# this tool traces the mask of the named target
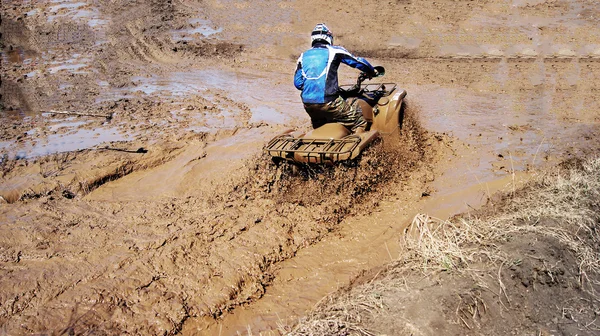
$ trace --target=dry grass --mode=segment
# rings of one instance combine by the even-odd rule
[[[297,326],[290,334],[295,335],[360,335],[369,336],[377,334],[361,326],[363,319],[383,311],[384,307],[381,295],[378,294],[377,290],[354,293],[356,295],[351,295],[347,293],[337,297],[327,297],[316,305],[317,308],[312,315]],[[288,330],[280,327],[280,331],[284,334],[288,334]]]
[[[294,335],[371,335],[376,333],[365,329],[362,322],[371,318],[386,308],[381,298],[373,293],[383,293],[386,288],[406,286],[400,279],[409,274],[414,275],[420,273],[426,276],[442,270],[475,276],[470,266],[485,264],[496,269],[500,300],[510,303],[510,298],[502,281],[502,269],[511,263],[508,256],[497,247],[516,235],[533,234],[555,238],[564,248],[573,252],[579,263],[579,279],[581,288],[595,297],[594,287],[600,284],[592,280],[600,275],[600,265],[598,224],[600,219],[600,157],[572,165],[568,168],[560,168],[540,176],[523,189],[509,192],[499,206],[477,216],[461,216],[445,221],[421,214],[416,216],[404,233],[402,260],[389,265],[389,272],[382,281],[373,281],[354,288],[350,292],[336,293],[320,302],[311,313],[298,324],[289,334]],[[485,303],[475,295],[464,299],[464,304],[459,306],[457,316],[474,316],[486,309]],[[542,225],[540,219],[549,220],[553,225]],[[470,329],[465,319],[461,321]]]
[[[597,223],[600,218],[599,206],[600,196],[600,158],[589,160],[576,169],[558,170],[542,176],[507,200],[492,214],[482,218],[472,217],[458,217],[450,221],[443,221],[423,215],[417,215],[406,231],[404,237],[404,246],[411,257],[421,263],[423,270],[446,270],[469,271],[469,264],[482,261],[482,257],[494,263],[507,262],[506,258],[494,246],[512,236],[528,233],[534,233],[554,238],[575,253],[580,263],[580,272],[600,274],[600,261],[597,249],[600,239]],[[551,219],[558,224],[552,227],[538,224],[540,218]]]

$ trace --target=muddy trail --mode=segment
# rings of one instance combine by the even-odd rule
[[[359,213],[369,213],[385,192],[385,187],[392,181],[409,178],[410,173],[421,168],[425,153],[421,150],[391,151],[382,144],[364,155],[359,165],[323,168],[309,167],[298,170],[287,165],[276,166],[263,156],[253,158],[205,191],[184,197],[166,197],[159,200],[100,201],[105,188],[101,185],[88,191],[56,190],[40,195],[26,195],[3,213],[3,218],[20,223],[19,228],[3,225],[2,261],[5,265],[3,312],[5,330],[23,333],[56,330],[84,332],[98,328],[104,331],[159,334],[179,331],[189,318],[218,318],[235,308],[259,299],[273,279],[276,265],[335,231],[344,218]],[[184,153],[156,167],[134,168],[122,178],[106,176],[107,181],[161,176],[167,165],[187,159],[190,172],[200,169],[203,158]],[[403,142],[415,142],[415,148],[426,147],[427,138],[413,120],[407,118]],[[43,267],[21,268],[21,264],[39,264]],[[402,168],[403,173],[397,173],[396,167]]]
[[[262,1],[58,1],[2,2],[2,58],[0,154],[0,277],[0,331],[10,334],[49,333],[218,334],[277,331],[278,325],[292,324],[326,294],[337,290],[365,271],[399,256],[398,237],[416,213],[425,212],[443,218],[481,206],[498,190],[513,189],[537,170],[569,158],[597,152],[599,143],[600,35],[600,8],[592,1],[440,1],[433,3],[395,1],[382,10],[380,4]],[[322,20],[335,32],[336,43],[387,68],[385,81],[396,82],[409,93],[400,137],[378,141],[358,161],[329,167],[276,165],[260,151],[269,139],[288,128],[308,129],[310,123],[291,80],[297,57],[308,45],[308,32]],[[340,68],[340,81],[353,83],[358,73]]]

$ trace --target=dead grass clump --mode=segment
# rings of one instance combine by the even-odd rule
[[[485,259],[495,261],[502,260],[503,256],[492,254],[480,247],[486,245],[491,235],[475,223],[463,220],[457,222],[445,221],[422,214],[418,214],[404,232],[404,247],[406,251],[403,257],[419,263],[424,272],[435,271],[448,271],[452,270],[461,271],[468,268],[471,263]]]
[[[370,336],[377,335],[363,326],[364,319],[382,312],[385,309],[381,295],[376,291],[371,290],[351,293],[345,293],[337,297],[327,297],[317,304],[313,312],[304,322],[299,324],[292,332],[281,325],[279,329],[282,334],[301,335],[355,335]]]

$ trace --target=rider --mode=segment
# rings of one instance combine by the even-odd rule
[[[311,34],[312,47],[299,56],[294,78],[295,87],[302,91],[301,96],[306,111],[311,118],[313,128],[317,128],[327,123],[336,122],[342,124],[351,131],[355,131],[359,128],[364,128],[366,122],[362,114],[362,108],[369,108],[368,104],[361,104],[362,100],[355,100],[351,105],[338,94],[338,68],[341,62],[366,73],[369,78],[376,75],[375,69],[366,59],[354,56],[342,47],[333,45],[333,34],[325,24],[321,23],[316,25]]]

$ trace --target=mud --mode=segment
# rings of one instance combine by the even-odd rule
[[[274,331],[280,321],[291,322],[329,293],[344,285],[364,270],[380,265],[399,252],[394,243],[410,216],[424,211],[443,218],[486,203],[495,190],[512,189],[542,167],[598,150],[600,67],[600,8],[592,1],[482,1],[392,2],[383,11],[379,3],[196,1],[63,1],[2,2],[2,60],[0,154],[0,180],[1,330],[11,334],[96,331],[110,333],[203,334]],[[387,69],[385,81],[396,82],[408,92],[408,105],[401,138],[380,141],[357,162],[331,167],[276,166],[260,152],[267,140],[286,129],[310,127],[291,80],[297,57],[308,45],[308,32],[321,20],[333,29],[337,43]],[[357,72],[341,68],[341,82],[353,82]]]

